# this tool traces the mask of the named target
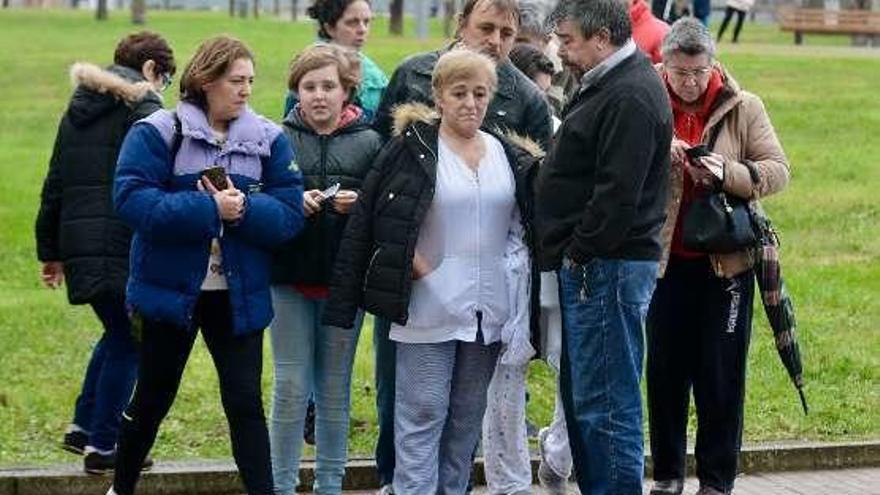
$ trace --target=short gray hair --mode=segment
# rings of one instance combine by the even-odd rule
[[[608,30],[611,44],[619,47],[624,45],[631,36],[632,30],[628,7],[619,0],[561,0],[551,15],[551,21],[555,24],[566,20],[574,22],[579,26],[581,33],[585,38],[589,39],[603,29]]]
[[[715,44],[712,35],[708,30],[700,21],[695,18],[689,17],[683,17],[678,20],[672,25],[661,46],[661,53],[664,60],[676,53],[681,53],[689,56],[693,56],[705,54],[709,56],[710,60],[713,60],[715,56]]]
[[[523,34],[529,36],[533,36],[541,38],[548,36],[552,33],[552,28],[547,21],[552,5],[546,0],[519,0],[518,5],[520,20],[519,34]]]

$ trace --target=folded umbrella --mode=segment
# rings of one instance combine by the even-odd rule
[[[776,347],[780,358],[799,394],[804,413],[808,414],[808,407],[803,389],[803,367],[796,334],[797,325],[793,305],[782,278],[779,257],[779,240],[768,218],[757,212],[752,212],[760,243],[756,250],[757,259],[755,272],[766,316],[774,335]]]

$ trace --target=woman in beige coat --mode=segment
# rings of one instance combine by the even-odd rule
[[[726,254],[695,252],[685,247],[682,241],[682,220],[693,201],[706,191],[720,187],[728,194],[752,201],[783,189],[789,180],[788,163],[760,98],[743,90],[714,58],[714,43],[707,29],[695,19],[685,18],[675,22],[662,47],[663,62],[659,69],[668,89],[673,109],[675,132],[671,152],[672,171],[666,224],[661,234],[665,248],[658,283],[650,306],[647,324],[647,378],[650,434],[655,483],[651,495],[680,494],[683,488],[688,407],[692,388],[697,413],[696,460],[701,495],[727,494],[732,491],[741,439],[747,354],[751,329],[754,278],[752,254],[748,251]],[[707,143],[710,155],[688,160],[686,149]]]

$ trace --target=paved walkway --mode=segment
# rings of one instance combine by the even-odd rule
[[[770,473],[762,473],[742,476],[737,479],[734,495],[880,495],[880,467],[869,469],[850,469],[826,471],[809,471]],[[693,495],[699,487],[696,479],[688,479],[684,495]],[[365,491],[344,492],[348,495],[371,495],[375,492]],[[488,495],[488,491],[483,486],[474,491],[474,495]],[[534,495],[543,495],[543,491],[536,487]],[[572,494],[578,493],[573,484],[570,489]],[[644,493],[648,494],[649,484],[646,484]]]

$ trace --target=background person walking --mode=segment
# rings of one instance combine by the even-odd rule
[[[66,281],[68,298],[71,304],[89,304],[103,326],[103,332],[93,349],[76,403],[73,420],[61,444],[65,450],[84,455],[84,468],[87,473],[99,474],[113,469],[121,413],[131,395],[137,373],[138,355],[125,302],[125,286],[128,276],[131,230],[113,211],[111,186],[120,147],[131,124],[162,108],[161,92],[167,87],[176,69],[173,53],[166,40],[157,34],[145,31],[126,36],[115,47],[114,64],[105,69],[91,64],[77,63],[70,69],[77,86],[59,126],[51,161],[41,194],[41,202],[35,228],[38,259],[42,262],[41,279],[48,288],[58,288]]]
[[[736,22],[733,33],[732,42],[737,44],[744,21],[746,15],[754,4],[754,0],[727,0],[724,17],[718,31],[717,40],[720,42],[734,14],[737,16]]]

